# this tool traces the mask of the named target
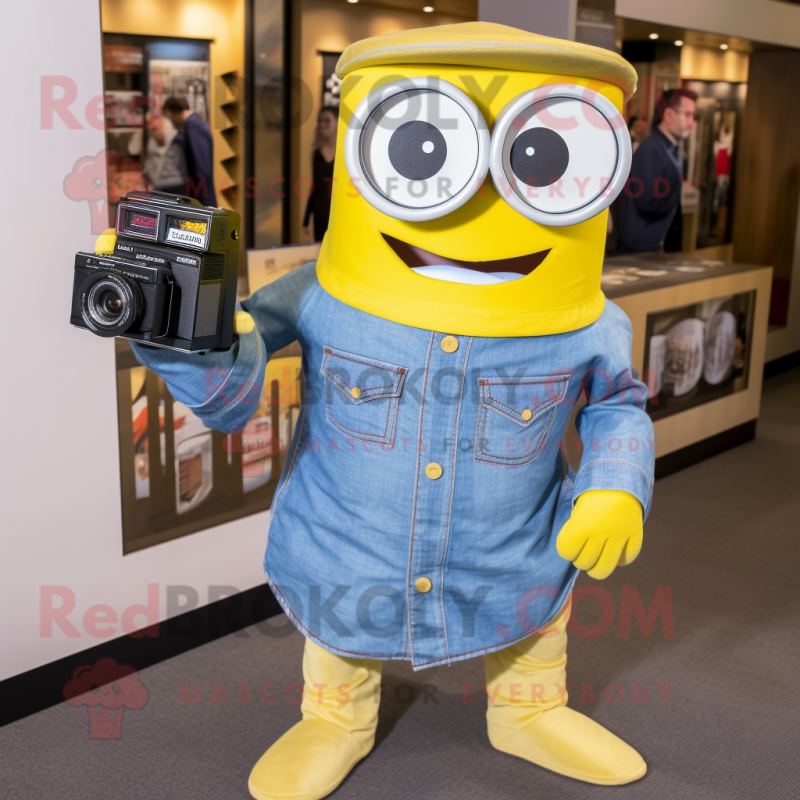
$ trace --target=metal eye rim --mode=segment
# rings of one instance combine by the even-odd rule
[[[358,104],[347,126],[344,144],[344,154],[347,171],[357,190],[368,203],[382,213],[396,219],[412,222],[422,222],[441,218],[462,206],[475,195],[489,172],[491,138],[486,121],[478,108],[468,95],[452,84],[439,78],[426,77],[422,78],[405,78],[380,87],[371,92]],[[374,186],[365,169],[362,158],[362,138],[368,122],[375,112],[389,100],[400,94],[415,90],[426,90],[440,93],[457,103],[466,113],[474,126],[478,142],[478,159],[471,176],[463,188],[451,197],[432,206],[419,208],[402,205],[390,201]]]
[[[592,218],[607,208],[623,190],[630,169],[632,154],[630,136],[621,114],[611,102],[601,94],[594,92],[590,102],[587,98],[587,87],[564,84],[552,84],[525,92],[507,103],[496,117],[491,141],[490,170],[495,187],[499,195],[520,214],[532,221],[551,227],[564,227],[578,224]],[[594,109],[608,121],[617,143],[617,156],[613,175],[605,190],[599,195],[578,208],[563,212],[546,212],[532,206],[512,188],[510,192],[504,190],[503,183],[509,183],[503,164],[503,152],[506,138],[513,122],[524,109],[539,101],[558,98],[576,99],[591,103]]]

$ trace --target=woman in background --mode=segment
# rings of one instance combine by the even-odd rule
[[[641,143],[649,134],[649,126],[647,121],[637,116],[632,116],[628,123],[628,128],[632,144],[632,153],[635,153]]]
[[[165,116],[154,117],[149,114],[146,123],[148,132],[146,157],[143,175],[149,184],[148,190],[152,189],[182,195],[187,195],[187,182],[188,172],[184,150],[175,139],[176,131],[169,120]]]
[[[338,116],[338,106],[323,106],[319,112],[315,137],[312,174],[313,188],[309,196],[303,222],[304,229],[308,231],[310,218],[313,214],[313,227],[314,241],[321,241],[328,226],[330,211]]]

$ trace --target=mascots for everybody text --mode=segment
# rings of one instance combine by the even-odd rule
[[[644,409],[646,391],[631,370],[631,324],[599,289],[608,206],[624,187],[630,163],[630,141],[621,111],[637,80],[631,65],[612,52],[487,23],[470,23],[388,34],[356,43],[341,56],[342,101],[330,224],[318,259],[253,294],[238,317],[238,337],[229,351],[200,355],[134,345],[139,361],[163,375],[174,395],[213,429],[239,430],[253,412],[269,355],[297,339],[302,346],[307,397],[273,504],[264,571],[285,612],[305,636],[303,719],[270,746],[250,775],[250,793],[261,800],[316,800],[332,792],[374,745],[382,661],[405,660],[418,670],[480,656],[486,663],[488,741],[497,749],[572,778],[596,784],[623,784],[643,777],[647,768],[639,753],[615,735],[566,705],[566,634],[571,590],[580,569],[599,579],[638,556],[653,483],[652,427]],[[576,419],[584,450],[577,475],[563,465],[558,441],[580,396],[586,400]]]

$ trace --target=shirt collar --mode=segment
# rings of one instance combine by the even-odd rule
[[[679,153],[680,148],[678,143],[673,143],[672,140],[657,127],[655,129],[655,133],[659,136],[671,155],[676,158]]]

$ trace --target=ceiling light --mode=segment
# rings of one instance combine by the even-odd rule
[[[728,48],[728,44],[724,44],[724,43],[720,45],[720,49],[723,50],[727,50]]]
[[[652,33],[648,36],[651,40],[655,40],[659,38],[659,34],[657,33]]]
[[[358,2],[358,0],[347,0],[348,3],[354,4]]]
[[[674,42],[675,46],[681,47],[679,46],[682,46],[684,44],[682,40],[677,40]]]
[[[426,6],[422,8],[423,12],[430,13],[434,11],[434,7],[430,6]]]

